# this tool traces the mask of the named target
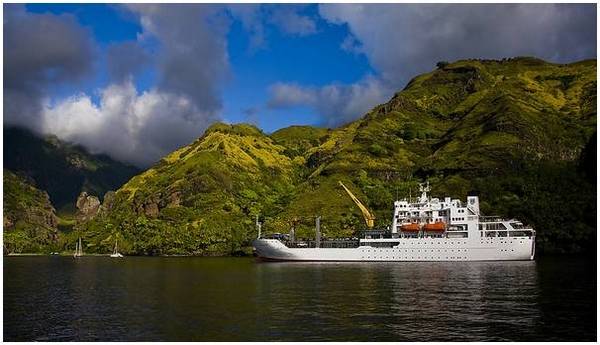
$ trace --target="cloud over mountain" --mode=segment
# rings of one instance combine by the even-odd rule
[[[361,4],[320,4],[319,9],[320,16],[331,24],[348,26],[350,33],[340,44],[340,48],[352,53],[364,54],[377,72],[377,77],[370,77],[351,84],[332,84],[317,88],[291,82],[277,83],[272,86],[268,105],[279,108],[302,105],[311,107],[319,113],[326,124],[335,125],[357,118],[404,86],[412,76],[431,70],[439,60],[452,61],[465,58],[498,58],[518,56],[534,56],[560,63],[596,57],[596,9],[594,4]]]
[[[106,52],[110,84],[99,90],[100,101],[95,105],[92,95],[79,94],[57,101],[49,101],[46,88],[57,84],[79,80],[90,71],[94,44],[90,35],[72,16],[28,13],[21,6],[5,12],[5,106],[6,122],[31,128],[39,132],[55,134],[65,140],[83,145],[95,153],[107,153],[116,158],[142,166],[150,164],[172,150],[191,141],[200,135],[207,126],[220,118],[221,100],[221,87],[230,74],[226,45],[227,22],[215,7],[208,5],[153,5],[132,4],[127,8],[136,15],[143,30],[137,41],[130,41],[111,45]],[[149,90],[139,91],[132,80],[151,61],[158,80]],[[145,49],[145,45],[153,45],[157,48],[150,53]]]
[[[82,94],[71,97],[53,105],[47,105],[41,114],[42,126],[46,132],[53,133],[67,141],[82,144],[94,153],[109,152],[114,158],[141,166],[147,166],[184,143],[189,143],[203,132],[207,125],[218,119],[212,112],[200,109],[188,97],[152,90],[139,93],[130,79],[121,84],[114,84],[101,91],[99,105],[94,104],[89,96]]]
[[[405,84],[410,77],[429,70],[440,60],[455,60],[465,58],[499,58],[517,56],[534,56],[555,62],[567,62],[596,56],[596,9],[594,4],[378,4],[374,5],[354,4],[324,4],[319,6],[320,15],[330,23],[348,26],[353,38],[360,42],[359,52],[365,54],[384,79],[395,84]]]
[[[225,118],[258,122],[258,109],[267,112],[261,119],[269,118],[276,109],[304,106],[311,108],[309,116],[319,115],[322,125],[335,126],[357,118],[404,86],[410,77],[432,69],[437,61],[465,58],[498,58],[519,55],[534,55],[557,63],[596,57],[596,13],[594,4],[496,4],[474,5],[430,4],[334,4],[316,5],[131,4],[118,6],[134,27],[131,34],[108,39],[99,33],[111,24],[94,24],[84,20],[76,10],[69,14],[56,14],[43,6],[6,4],[4,8],[4,124],[28,127],[38,132],[55,134],[65,140],[84,145],[95,153],[107,153],[113,157],[144,166],[156,161],[164,154],[195,139],[213,122]],[[241,81],[246,84],[226,90],[228,83]],[[327,60],[322,47],[331,48]],[[248,46],[250,54],[239,52]],[[223,114],[224,109],[231,110],[234,114]],[[327,74],[336,69],[336,77]]]

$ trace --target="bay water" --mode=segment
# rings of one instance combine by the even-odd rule
[[[106,257],[4,257],[3,332],[5,341],[344,341],[596,341],[596,264],[594,260],[569,257],[547,257],[527,262],[314,263],[264,263],[251,258],[129,257],[118,259]]]

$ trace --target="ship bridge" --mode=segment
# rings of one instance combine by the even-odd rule
[[[460,200],[449,197],[439,198],[430,198],[428,194],[430,190],[429,183],[420,185],[421,195],[415,200],[407,199],[399,200],[394,203],[394,212],[392,226],[392,237],[441,237],[454,238],[477,237],[506,236],[529,234],[533,236],[534,230],[515,220],[506,220],[495,217],[483,217],[480,213],[478,196],[469,195],[464,203]]]

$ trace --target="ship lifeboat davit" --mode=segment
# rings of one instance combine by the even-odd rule
[[[415,223],[411,223],[407,224],[401,225],[401,231],[406,232],[417,232],[421,229],[420,228],[419,224]]]
[[[423,230],[429,232],[441,232],[445,231],[446,227],[446,225],[444,222],[438,221],[439,222],[429,223],[424,225]]]

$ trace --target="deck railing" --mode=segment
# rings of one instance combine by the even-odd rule
[[[321,240],[319,248],[355,248],[359,246],[359,239],[350,239],[348,240]],[[289,248],[316,248],[317,241],[313,240],[307,240],[303,241],[281,241]]]

